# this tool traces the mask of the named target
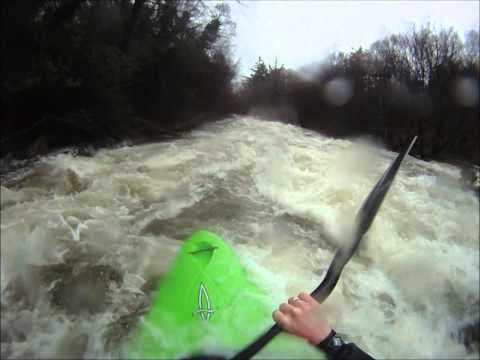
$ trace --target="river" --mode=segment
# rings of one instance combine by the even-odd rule
[[[118,348],[132,332],[135,322],[148,308],[154,286],[168,269],[183,240],[197,229],[205,228],[217,233],[233,245],[254,280],[271,294],[272,304],[278,304],[301,291],[311,290],[320,282],[337,246],[341,245],[361,203],[396,154],[363,139],[337,140],[287,124],[248,117],[236,117],[205,126],[179,139],[157,143],[100,150],[89,158],[67,151],[44,157],[29,167],[8,176],[1,187],[1,350],[2,358],[99,357],[116,357]],[[394,183],[361,247],[346,267],[335,290],[326,302],[330,320],[335,329],[377,358],[478,358],[478,346],[466,350],[460,329],[479,320],[479,200],[475,193],[462,183],[459,168],[443,163],[421,161],[409,156],[404,162]],[[282,355],[292,358],[312,355],[293,353]]]

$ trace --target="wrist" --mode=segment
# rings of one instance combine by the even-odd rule
[[[316,332],[309,337],[308,340],[311,344],[315,346],[319,344],[323,341],[328,337],[330,336],[333,330],[329,328],[327,328],[320,331]]]
[[[323,340],[315,345],[317,348],[324,352],[328,355],[332,356],[336,356],[345,344],[345,343],[341,337],[332,329],[329,335]]]

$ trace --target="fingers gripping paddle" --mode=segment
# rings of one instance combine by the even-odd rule
[[[404,158],[409,152],[417,139],[416,135],[411,142],[396,158],[377,183],[373,189],[364,201],[356,216],[354,229],[353,238],[349,246],[337,250],[324,278],[320,284],[311,294],[320,304],[330,295],[339,279],[341,273],[344,267],[358,247],[363,236],[369,229],[393,181]],[[249,359],[262,349],[269,341],[283,330],[277,325],[274,325],[266,332],[232,358],[232,360]]]

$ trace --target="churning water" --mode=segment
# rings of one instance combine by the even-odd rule
[[[1,358],[50,357],[112,357],[135,327],[135,322],[148,308],[153,289],[166,271],[184,239],[198,228],[207,228],[220,235],[232,244],[256,282],[271,293],[272,304],[278,304],[301,291],[313,289],[320,281],[363,200],[396,154],[366,142],[329,139],[295,126],[243,117],[215,123],[174,141],[99,151],[92,158],[63,153],[44,158],[25,171],[11,175],[1,188]],[[373,225],[357,253],[346,267],[336,288],[327,302],[330,319],[335,329],[378,358],[427,358],[478,357],[478,347],[465,348],[464,339],[471,337],[479,317],[479,203],[477,194],[461,185],[459,168],[444,164],[424,162],[407,157]],[[297,358],[304,354],[292,353],[283,356]]]

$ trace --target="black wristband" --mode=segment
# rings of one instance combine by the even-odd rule
[[[317,348],[324,352],[328,355],[335,355],[342,347],[345,343],[341,338],[340,336],[336,334],[336,332],[332,329],[329,335],[323,340],[320,343],[316,345]]]

